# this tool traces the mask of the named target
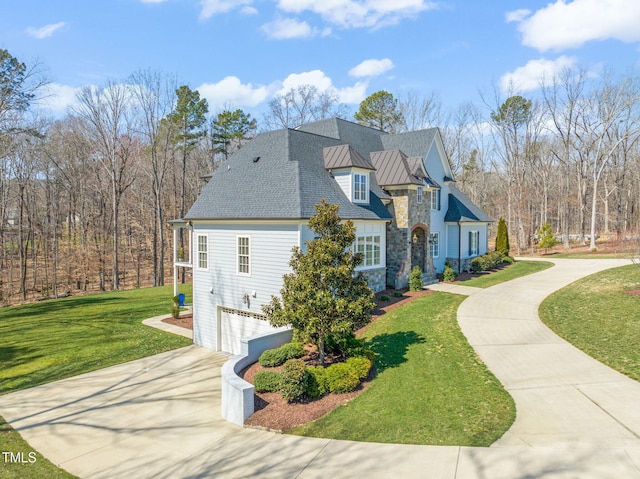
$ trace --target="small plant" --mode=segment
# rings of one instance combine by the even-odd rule
[[[327,368],[320,366],[307,368],[308,375],[306,391],[305,392],[309,397],[316,398],[321,397],[329,393],[329,387],[326,374]]]
[[[410,272],[409,289],[412,291],[419,291],[423,289],[422,271],[419,266],[414,266]]]
[[[511,264],[514,263],[515,259],[513,257],[509,256],[505,256],[502,258],[502,262],[507,264]]]
[[[368,376],[372,366],[372,361],[365,357],[360,356],[358,357],[351,357],[344,363],[351,368],[360,380],[364,379]]]
[[[259,364],[264,367],[275,367],[285,363],[288,359],[300,358],[306,354],[303,344],[299,342],[289,342],[277,348],[267,350],[262,353],[258,360]]]
[[[548,222],[543,224],[540,228],[537,233],[539,240],[538,246],[544,249],[546,254],[548,249],[556,246],[559,242],[550,226]]]
[[[454,269],[447,263],[443,271],[443,281],[447,282],[451,282],[455,281],[457,275]]]
[[[396,291],[393,293],[394,297],[401,297],[403,296],[403,292],[399,291]]]
[[[180,314],[179,298],[176,294],[176,296],[173,296],[173,304],[171,313],[173,318],[178,319]]]
[[[381,301],[389,301],[390,299],[391,298],[387,295],[381,295],[380,298]]]
[[[281,376],[279,372],[275,371],[259,371],[254,377],[254,386],[256,392],[275,392],[280,390],[281,384]]]
[[[360,379],[355,370],[346,363],[338,363],[332,365],[326,369],[327,382],[330,392],[339,394],[353,391],[360,383]]]
[[[302,396],[307,389],[308,378],[308,374],[306,366],[303,360],[299,359],[291,359],[284,363],[280,377],[281,380],[280,385],[282,396],[287,402],[291,402]]]

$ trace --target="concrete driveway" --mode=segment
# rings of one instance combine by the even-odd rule
[[[589,358],[552,334],[537,320],[537,306],[546,295],[584,275],[621,264],[615,261],[559,260],[554,268],[505,284],[482,290],[468,288],[456,291],[470,296],[459,307],[459,321],[470,342],[516,400],[517,420],[505,436],[490,448],[419,446],[363,443],[297,437],[237,427],[220,419],[220,368],[227,356],[192,346],[0,397],[0,414],[39,452],[70,472],[84,478],[234,478],[239,477],[308,478],[378,478],[417,477],[450,479],[581,478],[640,478],[640,385]],[[451,290],[458,288],[439,284],[436,289]]]

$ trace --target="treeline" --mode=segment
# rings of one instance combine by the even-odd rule
[[[547,221],[568,246],[571,241],[595,243],[595,236],[610,233],[619,239],[630,238],[638,231],[640,191],[638,85],[635,76],[593,78],[580,71],[568,70],[541,87],[535,99],[516,94],[481,98],[477,104],[467,103],[452,111],[445,110],[437,95],[408,94],[400,98],[382,90],[365,99],[355,113],[335,96],[307,84],[273,98],[260,122],[238,108],[212,113],[198,92],[168,76],[144,70],[122,81],[81,89],[67,115],[56,121],[38,116],[37,101],[44,83],[34,68],[19,62],[4,49],[0,52],[0,293],[3,304],[77,292],[160,285],[171,280],[171,230],[167,221],[184,216],[204,185],[203,176],[212,172],[259,130],[269,130],[337,116],[391,132],[402,132],[438,125],[459,186],[493,218],[506,218],[515,250],[521,251],[531,244],[539,227]]]

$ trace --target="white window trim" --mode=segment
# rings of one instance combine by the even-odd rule
[[[430,232],[430,253],[433,258],[438,258],[439,256],[440,243],[439,239],[439,232]],[[437,251],[436,249],[437,254],[433,254],[434,244],[437,245]],[[434,237],[435,237],[436,241],[432,243]]]
[[[423,189],[422,187],[418,187],[417,190],[417,195],[416,200],[417,204],[422,204],[423,200]]]
[[[196,257],[197,265],[197,269],[201,271],[208,271],[210,262],[209,261],[208,234],[197,234],[196,240],[197,248],[197,259]],[[205,254],[206,267],[201,267],[201,253]],[[205,243],[204,241],[205,250],[201,252],[200,246],[201,248],[200,238],[205,238]]]
[[[479,255],[480,249],[479,245],[480,239],[480,232],[477,230],[471,230],[470,233],[471,233],[471,237],[470,239],[471,243],[469,246],[470,256],[475,256]],[[473,247],[473,239],[476,238],[476,246],[474,251]]]
[[[247,276],[245,277],[251,276],[252,269],[251,266],[251,237],[248,235],[237,235],[235,245],[236,267],[236,274],[239,276]],[[240,263],[239,240],[242,238],[246,238],[248,241],[248,272],[240,272]]]
[[[362,173],[354,173],[352,181],[353,195],[353,203],[369,203],[369,175]],[[361,177],[364,182],[364,198],[356,198],[358,191],[356,187],[356,178]]]
[[[432,189],[431,192],[430,202],[430,206],[432,210],[439,211],[438,207],[440,202],[441,190],[439,189]]]
[[[363,261],[357,268],[358,270],[375,269],[382,267],[383,259],[382,236],[379,234],[372,233],[370,234],[362,234],[357,236],[355,242],[353,249],[356,253],[362,253],[363,257]],[[367,264],[367,257],[366,259],[367,248],[370,244],[371,248],[371,264]],[[375,263],[375,246],[378,245],[378,263]],[[358,251],[358,245],[361,239],[362,241],[363,251]],[[371,237],[370,241],[366,240]]]

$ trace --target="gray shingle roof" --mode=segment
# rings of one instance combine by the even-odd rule
[[[472,222],[492,222],[493,220],[470,200],[465,194],[452,184],[450,184],[448,197],[449,203],[448,209],[445,216],[445,222],[455,222],[459,221]]]
[[[376,179],[378,184],[383,187],[387,186],[406,185],[415,184],[421,186],[424,182],[412,174],[411,169],[407,160],[407,156],[400,150],[386,150],[371,153],[372,162],[376,170]]]
[[[278,130],[258,135],[239,150],[213,174],[198,198],[185,216],[184,220],[215,219],[308,219],[316,212],[314,206],[322,199],[340,206],[339,215],[346,219],[391,219],[391,215],[376,192],[381,190],[371,187],[370,205],[357,205],[350,202],[334,179],[324,167],[323,148],[341,145],[343,141],[295,130]]]
[[[424,158],[435,138],[438,128],[431,128],[429,129],[421,130],[391,135],[384,135],[380,137],[385,150],[400,149],[409,157],[420,157]]]

